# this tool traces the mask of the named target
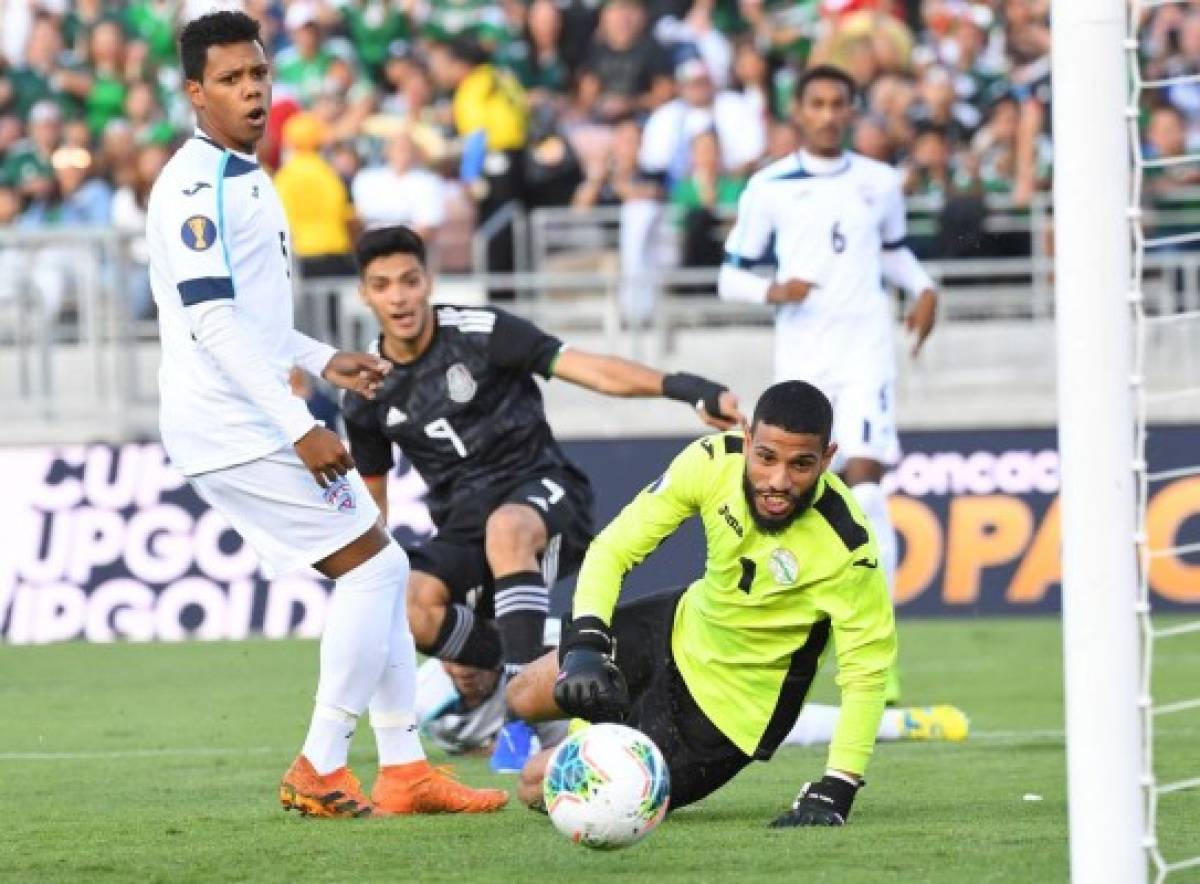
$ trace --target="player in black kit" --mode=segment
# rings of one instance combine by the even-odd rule
[[[437,532],[432,540],[409,550],[412,570],[408,591],[408,620],[420,651],[465,665],[514,671],[541,656],[550,585],[576,570],[593,535],[591,486],[583,472],[566,458],[546,422],[541,394],[534,377],[559,378],[613,396],[665,396],[690,403],[705,423],[725,430],[741,420],[736,397],[721,385],[687,373],[664,374],[629,360],[570,349],[526,320],[492,307],[432,306],[424,243],[405,226],[365,232],[357,247],[361,294],[382,327],[378,350],[394,367],[373,401],[349,394],[343,403],[351,454],[381,510],[386,514],[386,477],[394,465],[393,445],[398,445],[430,488],[427,500]]]

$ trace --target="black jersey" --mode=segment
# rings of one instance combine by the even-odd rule
[[[563,343],[527,321],[497,308],[436,306],[436,329],[429,349],[411,364],[395,364],[374,401],[350,392],[343,397],[343,408],[351,453],[359,472],[368,476],[385,474],[394,466],[393,445],[398,445],[430,488],[428,503],[434,523],[443,531],[447,522],[481,525],[507,491],[540,470],[556,470],[575,477],[591,498],[585,475],[565,457],[546,421],[542,396],[534,375],[549,378]]]

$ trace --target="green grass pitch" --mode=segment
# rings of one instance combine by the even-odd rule
[[[1059,623],[1050,619],[901,622],[905,698],[912,702],[953,702],[969,711],[975,733],[966,744],[881,744],[849,825],[842,830],[767,830],[766,823],[786,807],[800,784],[823,770],[823,749],[783,749],[770,764],[757,764],[701,805],[672,816],[643,843],[623,852],[595,853],[567,843],[542,816],[513,805],[491,816],[314,821],[281,812],[276,802],[276,782],[300,745],[315,683],[316,645],[301,641],[163,645],[0,647],[0,880],[79,881],[541,881],[640,880],[655,881],[1020,882],[1065,880],[1067,868],[1065,779]],[[1162,718],[1157,744],[1163,780],[1200,775],[1200,712]],[[1155,698],[1164,701],[1197,695],[1200,642],[1182,638],[1161,646]],[[1161,835],[1169,859],[1200,853],[1200,792],[1163,797]],[[474,784],[510,784],[512,778],[491,776],[481,759],[457,763],[460,777]],[[373,744],[365,726],[356,740],[353,764],[369,780],[373,766]],[[814,693],[819,700],[836,696],[827,672]]]

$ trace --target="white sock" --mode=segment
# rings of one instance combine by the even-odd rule
[[[423,760],[425,755],[420,739],[416,718],[414,712],[400,713],[377,712],[372,708],[371,715],[371,723],[375,736],[380,767],[403,764]]]
[[[900,739],[902,735],[905,717],[905,710],[898,708],[886,708],[877,734],[877,739],[883,741]]]
[[[805,704],[795,726],[783,741],[784,745],[806,746],[831,743],[841,707],[817,704]],[[884,709],[883,717],[876,738],[881,741],[890,741],[900,739],[902,735],[906,710],[895,708]]]
[[[323,775],[346,764],[353,722],[361,715],[379,684],[389,655],[393,614],[398,598],[403,605],[408,572],[408,558],[397,544],[392,543],[370,559],[337,579],[331,598],[320,648],[320,672],[313,718],[303,751],[318,773]]]
[[[838,706],[805,703],[795,725],[783,742],[784,745],[792,745],[805,746],[829,743],[832,739],[840,710]]]
[[[346,764],[349,749],[357,724],[357,717],[341,709],[317,704],[314,710],[308,733],[302,751],[319,775],[325,775]]]
[[[407,621],[406,599],[402,592],[397,598],[392,615],[389,654],[381,680],[370,701],[370,720],[376,738],[379,766],[403,764],[424,759],[425,755],[420,740],[415,712],[417,664],[414,641]]]
[[[889,513],[886,496],[878,483],[868,482],[849,487],[870,522],[880,551],[881,561],[889,586],[892,587],[897,565],[898,545],[896,534]]]

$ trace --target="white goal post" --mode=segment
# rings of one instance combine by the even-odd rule
[[[1146,882],[1147,862],[1143,849],[1142,739],[1139,708],[1138,573],[1134,542],[1135,508],[1134,380],[1132,376],[1131,243],[1129,211],[1131,161],[1125,113],[1129,95],[1125,58],[1128,0],[1054,0],[1052,11],[1055,252],[1059,434],[1062,485],[1064,653],[1071,878],[1078,882]]]

